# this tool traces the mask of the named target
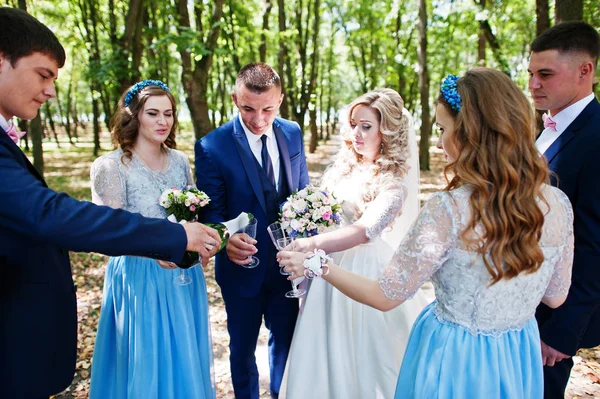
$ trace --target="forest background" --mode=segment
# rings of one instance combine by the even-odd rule
[[[420,166],[423,171],[422,192],[443,188],[441,155],[432,147],[436,139],[433,104],[442,80],[449,72],[460,75],[472,67],[483,65],[505,71],[527,94],[529,43],[542,32],[559,21],[582,20],[600,28],[600,0],[194,0],[0,0],[0,4],[24,9],[53,29],[67,51],[67,61],[56,84],[57,98],[45,104],[32,122],[19,121],[20,129],[28,132],[20,144],[53,189],[66,192],[79,199],[89,199],[89,165],[94,158],[111,150],[109,123],[120,95],[130,86],[141,79],[161,79],[170,86],[179,104],[180,132],[177,145],[193,157],[193,142],[230,119],[236,112],[231,96],[237,71],[248,62],[263,61],[275,66],[281,77],[285,96],[279,115],[303,125],[308,155],[316,177],[335,151],[330,149],[339,128],[339,111],[358,95],[378,87],[390,87],[402,94],[420,135]],[[104,256],[73,253],[74,273],[79,290],[80,343],[77,376],[66,397],[85,397],[101,294]],[[571,388],[571,397],[600,397],[599,348],[583,353],[584,363],[582,393]],[[227,355],[226,343],[214,353],[216,361]],[[219,290],[207,276],[220,306]],[[220,387],[220,394],[227,398],[228,387]],[[219,314],[213,314],[213,327],[219,323]]]

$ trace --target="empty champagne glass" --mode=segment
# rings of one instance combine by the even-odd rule
[[[257,224],[257,220],[256,218],[252,218],[248,225],[241,229],[241,232],[246,234],[252,238],[255,239],[256,235]],[[255,256],[252,255],[248,257],[252,259],[253,260],[249,263],[241,266],[245,268],[254,268],[260,264],[259,259]]]
[[[275,244],[276,248],[280,251],[285,249],[288,246],[294,242],[294,238],[292,237],[285,237],[284,235],[284,237],[277,239]],[[281,271],[279,271],[281,275],[287,276],[291,275],[291,273],[285,272],[284,269],[284,265],[279,264],[280,270]]]
[[[290,280],[292,285],[292,290],[287,292],[285,295],[288,298],[299,298],[305,295],[307,291],[304,289],[298,288],[298,284],[303,280],[302,276],[294,279]],[[290,251],[294,250],[294,237],[285,237],[277,240],[277,246],[280,251],[287,247],[291,244]],[[280,273],[287,275],[291,275],[291,273],[287,273],[283,271],[284,264],[279,266],[281,266]]]
[[[284,240],[289,237],[282,227],[280,223],[276,222],[269,225],[267,228],[268,233],[275,247],[279,250],[281,250],[291,243],[292,239],[287,242],[283,242],[281,247],[277,240],[284,239]],[[280,264],[280,274],[286,276],[290,273],[285,272]]]

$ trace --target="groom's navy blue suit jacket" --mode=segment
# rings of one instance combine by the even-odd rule
[[[556,175],[552,177],[552,184],[560,188],[570,198],[574,211],[574,223],[575,249],[571,288],[565,303],[557,309],[552,309],[543,304],[539,306],[536,314],[540,327],[541,339],[550,346],[567,355],[574,355],[579,348],[588,348],[600,345],[600,105],[595,98],[548,149],[544,154],[551,169]]]
[[[256,295],[260,289],[266,272],[271,269],[275,261],[274,248],[266,230],[269,220],[273,220],[278,215],[269,215],[260,180],[258,166],[238,117],[237,116],[230,121],[209,134],[197,142],[195,147],[197,184],[198,188],[206,192],[212,200],[206,212],[201,218],[203,222],[220,222],[236,217],[242,212],[249,212],[256,216],[258,220],[256,239],[260,264],[254,269],[245,269],[231,262],[223,250],[216,255],[216,278],[225,296],[229,293],[239,297],[251,297]],[[297,124],[277,117],[273,124],[273,129],[279,148],[280,158],[290,194],[295,190],[304,188],[309,182],[301,131]],[[282,278],[282,282],[289,290],[289,282]]]
[[[0,329],[0,397],[15,399],[46,398],[65,389],[72,381],[75,370],[77,331],[76,291],[71,274],[68,250],[101,252],[110,255],[134,255],[158,258],[180,262],[188,242],[182,226],[158,219],[147,219],[135,214],[75,200],[63,193],[57,193],[50,189],[25,156],[1,128],[0,131],[0,317],[2,325]]]

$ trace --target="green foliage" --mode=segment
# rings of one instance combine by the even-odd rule
[[[321,0],[318,39],[313,43],[314,0],[283,0],[285,20],[280,22],[279,2],[272,0],[224,0],[222,18],[216,22],[221,27],[205,92],[211,121],[217,126],[231,118],[236,113],[231,98],[237,72],[242,66],[259,59],[259,48],[263,39],[266,46],[266,61],[281,72],[286,88],[286,103],[292,119],[307,99],[310,110],[316,107],[319,125],[333,126],[339,109],[367,90],[384,86],[398,90],[417,121],[433,115],[419,115],[419,101],[417,43],[418,4],[402,0]],[[134,1],[128,0],[37,0],[28,4],[29,11],[53,29],[67,50],[68,59],[57,85],[59,106],[52,106],[52,117],[62,125],[91,119],[91,100],[93,96],[101,100],[104,117],[110,116],[122,92],[133,79],[156,78],[167,82],[182,103],[184,88],[181,82],[181,50],[188,51],[196,61],[210,54],[206,46],[213,0],[187,4],[192,28],[181,27],[178,4],[175,0],[142,0],[139,64],[135,62],[134,51],[126,44],[127,18]],[[429,18],[427,32],[431,103],[437,94],[441,80],[449,73],[461,74],[468,69],[483,64],[506,71],[526,91],[529,45],[535,34],[535,0],[428,0]],[[584,0],[584,19],[595,26],[600,26],[600,0]],[[478,60],[478,44],[482,22],[488,24],[497,48],[486,42],[485,61]],[[316,84],[310,94],[308,81],[312,68],[317,68]],[[183,126],[189,126],[189,113],[181,103],[180,117]],[[311,54],[318,50],[317,64],[312,65]],[[96,28],[91,24],[93,9],[96,13]],[[95,90],[90,89],[90,81],[98,83]],[[73,113],[68,119],[65,112],[68,108]],[[550,18],[555,8],[550,1]]]

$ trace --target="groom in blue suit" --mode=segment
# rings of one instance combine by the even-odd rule
[[[264,316],[266,326],[270,331],[269,340],[270,384],[271,396],[277,399],[298,312],[298,300],[285,298],[283,294],[291,289],[290,282],[279,273],[275,258],[276,250],[267,233],[267,226],[278,220],[279,207],[293,191],[305,187],[309,183],[301,130],[298,124],[276,117],[283,97],[279,75],[265,63],[252,63],[242,68],[237,78],[233,100],[239,111],[239,115],[198,141],[195,145],[197,186],[209,195],[211,202],[201,220],[205,222],[219,222],[235,217],[241,212],[253,213],[258,222],[256,240],[240,234],[233,235],[228,241],[225,253],[221,252],[216,258],[216,279],[221,288],[226,308],[230,341],[230,365],[236,399],[259,399],[259,383],[255,352],[260,327]],[[255,268],[243,268],[250,262],[249,255],[256,255],[261,263]]]
[[[593,84],[600,52],[600,37],[595,28],[582,22],[566,22],[554,26],[535,39],[531,47],[532,51],[529,67],[530,79],[529,86],[536,109],[550,111],[544,116],[545,128],[537,139],[536,144],[541,153],[546,157],[550,168],[555,174],[552,178],[552,184],[560,188],[570,199],[574,212],[575,248],[571,287],[566,302],[555,310],[542,304],[537,308],[536,316],[540,329],[544,367],[544,398],[563,398],[573,363],[572,357],[579,348],[589,348],[600,345],[600,165],[598,158],[600,151],[600,106],[593,92]]]
[[[65,61],[65,52],[55,36],[47,27],[23,11],[0,6],[0,324],[0,397],[15,399],[40,399],[60,392],[71,383],[75,370],[77,342],[76,288],[71,275],[69,250],[104,253],[110,255],[136,255],[180,262],[186,249],[200,252],[206,258],[215,252],[217,245],[210,253],[203,246],[218,243],[216,231],[196,223],[183,226],[160,219],[148,219],[136,214],[75,200],[63,193],[57,193],[50,189],[17,145],[19,134],[9,122],[13,116],[31,120],[46,100],[56,96],[54,81]]]

